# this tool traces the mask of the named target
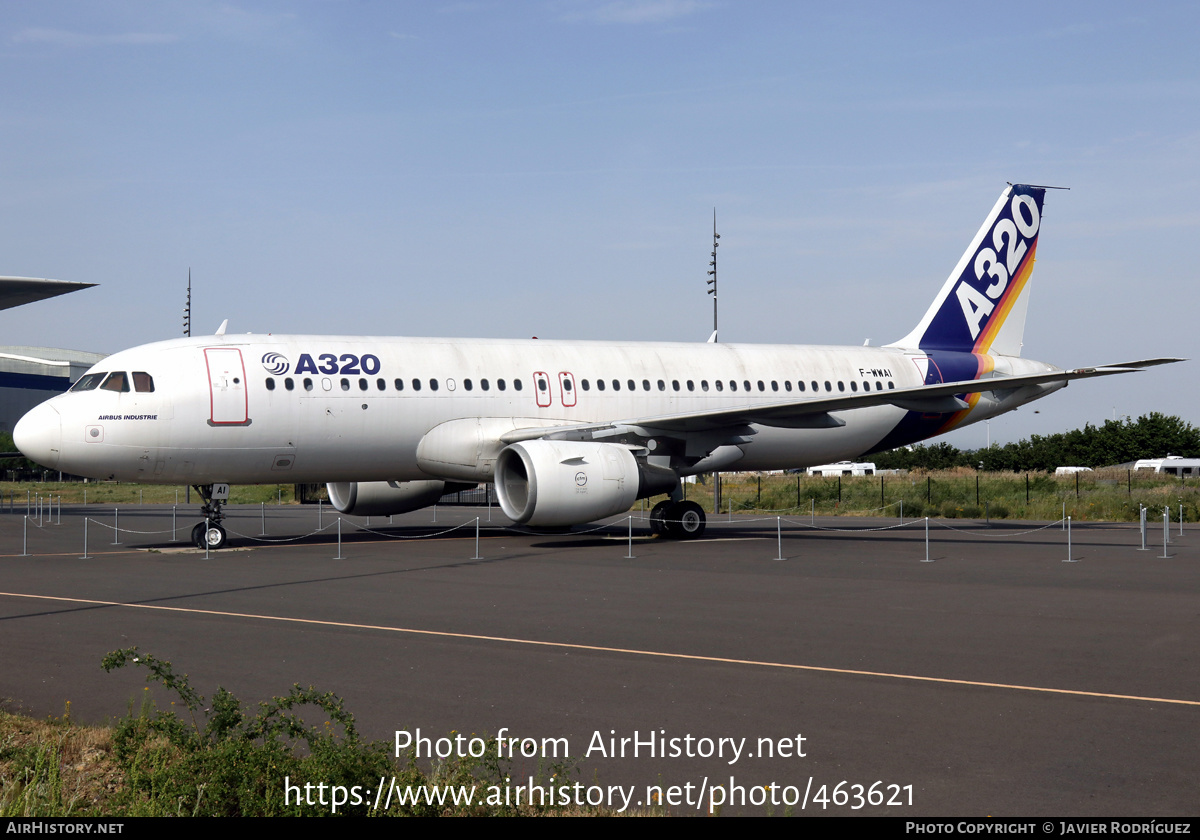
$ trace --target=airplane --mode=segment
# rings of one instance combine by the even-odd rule
[[[1181,359],[1163,358],[1068,370],[1019,356],[1047,186],[1008,185],[916,328],[892,345],[859,347],[293,335],[218,334],[164,341],[119,352],[96,364],[68,390],[28,412],[14,428],[14,442],[27,457],[49,468],[96,479],[195,485],[205,504],[191,537],[200,548],[225,546],[224,510],[230,483],[324,483],[338,511],[354,515],[392,515],[432,505],[446,492],[494,480],[501,510],[515,523],[549,529],[586,523],[626,511],[639,499],[668,494],[651,512],[651,531],[667,538],[698,538],[706,528],[703,508],[682,498],[681,478],[711,471],[789,469],[850,459],[912,443],[1016,409],[1080,379],[1135,371]]]

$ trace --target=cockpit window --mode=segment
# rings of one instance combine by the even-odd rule
[[[134,371],[132,374],[134,386],[134,390],[138,392],[154,392],[154,387],[153,379],[149,373]]]
[[[101,386],[101,389],[119,392],[127,392],[130,390],[127,373],[122,372],[112,372]]]
[[[103,372],[99,373],[93,373],[87,374],[82,377],[71,387],[70,391],[85,391],[97,388],[107,374]]]

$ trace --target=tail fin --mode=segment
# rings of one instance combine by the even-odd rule
[[[917,349],[1020,355],[1029,294],[1029,280],[1034,264],[1046,187],[1011,185],[1005,190],[921,321],[911,333],[890,346]]]

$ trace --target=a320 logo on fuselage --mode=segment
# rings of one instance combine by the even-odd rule
[[[310,373],[360,375],[373,375],[379,373],[381,366],[379,358],[371,354],[356,355],[347,353],[339,356],[331,353],[319,354],[315,361],[311,354],[303,353],[299,356],[295,369],[295,374]]]

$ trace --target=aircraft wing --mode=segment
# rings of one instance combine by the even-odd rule
[[[1183,361],[1176,358],[1161,358],[1019,376],[988,375],[984,378],[901,389],[855,393],[840,393],[836,396],[778,402],[749,404],[727,408],[660,415],[603,422],[517,429],[503,435],[501,441],[506,444],[545,437],[571,438],[608,429],[635,427],[665,432],[702,432],[754,424],[782,428],[823,428],[845,425],[833,412],[883,405],[893,405],[908,410],[929,413],[949,413],[970,407],[955,395],[995,391],[1009,391],[1024,387],[1139,371],[1149,367]]]

